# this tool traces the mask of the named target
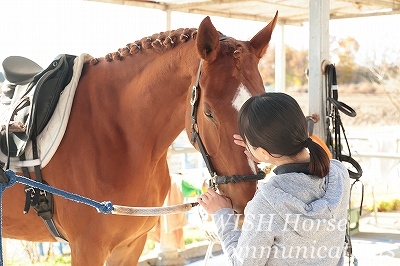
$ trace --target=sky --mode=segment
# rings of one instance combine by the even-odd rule
[[[164,11],[151,9],[78,0],[2,0],[0,4],[1,13],[0,18],[1,31],[0,62],[8,56],[13,55],[25,56],[33,60],[43,67],[47,67],[56,56],[64,53],[77,55],[88,53],[96,57],[103,56],[143,37],[166,30],[166,15]],[[360,57],[370,57],[398,46],[400,35],[395,33],[400,21],[400,15],[352,19],[330,20],[330,34],[336,38],[344,38],[350,36],[356,39],[360,45]],[[217,29],[225,34],[241,40],[248,40],[270,22],[257,22],[223,18],[211,16],[212,22]],[[308,23],[303,26],[285,26],[285,43],[296,49],[308,49]],[[206,15],[186,14],[172,11],[171,29],[190,27],[197,28]],[[274,40],[274,34],[271,41],[273,46]]]

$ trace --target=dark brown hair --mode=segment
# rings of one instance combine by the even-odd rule
[[[276,154],[284,156],[295,156],[305,147],[309,148],[310,158],[309,170],[311,174],[322,178],[329,173],[330,160],[324,149],[318,144],[309,139],[307,123],[306,119],[299,105],[296,100],[287,94],[283,93],[274,92],[272,93],[265,93],[251,97],[244,103],[240,110],[238,120],[239,132],[242,137],[250,145],[254,147],[260,147],[266,150],[271,154]]]

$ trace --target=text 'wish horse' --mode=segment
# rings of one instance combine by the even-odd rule
[[[40,178],[51,186],[101,202],[107,201],[126,206],[147,207],[162,206],[171,183],[167,161],[168,148],[184,128],[194,146],[203,153],[210,171],[221,193],[231,198],[236,211],[242,213],[246,204],[254,195],[256,188],[256,180],[247,181],[249,176],[256,176],[257,170],[255,163],[248,159],[241,148],[233,143],[233,134],[238,132],[237,115],[242,103],[252,95],[264,93],[264,86],[258,68],[258,62],[265,53],[277,20],[277,13],[275,18],[249,41],[241,41],[225,36],[216,30],[208,16],[203,20],[198,29],[179,29],[152,35],[130,44],[102,58],[94,58],[87,55],[75,58],[74,71],[80,71],[78,77],[68,77],[68,86],[75,84],[73,97],[64,100],[68,93],[65,89],[60,98],[65,107],[49,120],[47,127],[28,127],[33,132],[39,133],[36,144],[27,144],[17,158],[9,158],[11,154],[3,154],[0,160],[21,175],[27,168],[31,179],[36,179],[39,172],[19,161],[22,156],[26,160],[41,162]],[[52,220],[60,235],[68,241],[71,247],[72,265],[136,265],[145,243],[147,232],[156,224],[158,217],[138,217],[101,214],[89,207],[54,195],[54,208]],[[56,241],[35,211],[22,214],[27,192],[22,184],[16,184],[6,190],[3,199],[3,237],[34,241]],[[56,148],[49,148],[45,151],[43,142],[54,129],[65,132],[58,142],[52,138]],[[6,128],[27,132],[26,125],[7,125]],[[65,111],[69,114],[63,130],[58,129],[60,116],[65,118]],[[27,153],[32,146],[39,146],[38,155]],[[33,108],[37,115],[41,108]],[[242,175],[247,182],[239,182]],[[235,180],[229,184],[230,177]],[[18,116],[17,111],[11,116]]]

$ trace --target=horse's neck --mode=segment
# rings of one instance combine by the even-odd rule
[[[188,90],[191,84],[193,74],[188,71],[196,72],[187,68],[183,68],[181,58],[177,58],[167,63],[155,58],[144,67],[134,66],[140,69],[132,71],[141,74],[134,74],[131,80],[127,83],[125,93],[127,97],[121,100],[128,101],[125,106],[129,109],[124,111],[125,120],[129,121],[136,143],[143,143],[148,149],[152,149],[154,154],[164,154],[174,140],[184,128],[185,118],[185,110],[189,102],[187,96]],[[139,61],[128,58],[125,61],[132,60],[133,65]],[[129,63],[121,61],[107,64]],[[117,76],[122,73],[115,71]]]

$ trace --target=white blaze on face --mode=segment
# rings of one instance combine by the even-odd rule
[[[233,108],[239,112],[240,109],[246,100],[248,100],[251,96],[250,92],[247,89],[243,84],[240,84],[240,85],[238,88],[237,92],[234,97],[232,101],[232,104]],[[248,157],[248,162],[250,167],[254,174],[258,173],[257,172],[256,165],[255,167],[254,161],[249,158]]]
[[[253,160],[249,158],[248,157],[248,162],[250,166],[250,167],[254,174],[257,174],[257,168]]]
[[[240,85],[237,90],[237,92],[234,97],[232,101],[232,105],[238,112],[246,100],[248,100],[251,96],[251,94],[243,84],[240,84]]]

